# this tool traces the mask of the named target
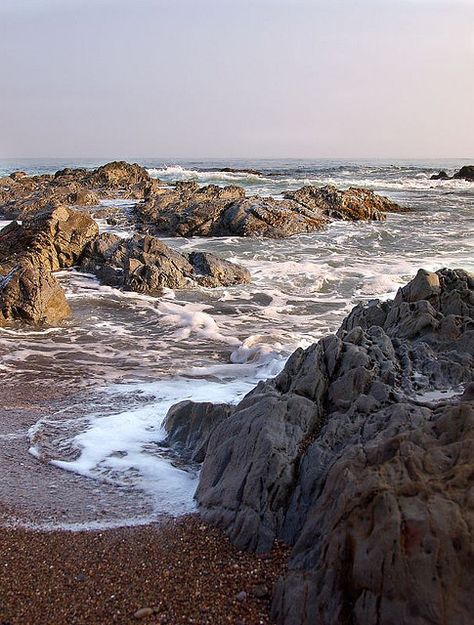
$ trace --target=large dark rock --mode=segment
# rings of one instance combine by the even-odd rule
[[[238,547],[266,551],[277,537],[293,545],[288,571],[274,590],[273,609],[277,624],[288,625],[349,623],[367,625],[471,623],[474,615],[470,595],[474,580],[473,555],[474,506],[470,492],[474,467],[474,398],[469,385],[474,381],[474,277],[462,270],[441,270],[434,274],[423,271],[390,302],[356,306],[335,336],[328,336],[306,350],[297,349],[277,378],[261,383],[236,406],[226,421],[216,426],[210,438],[196,495],[201,514],[206,520],[224,529]]]
[[[367,190],[352,188],[344,192],[331,186],[321,188],[305,187],[295,192],[288,192],[283,199],[255,196],[246,198],[242,188],[231,186],[222,188],[212,185],[200,188],[195,182],[176,183],[175,188],[162,188],[136,207],[136,213],[143,228],[173,236],[260,236],[277,238],[319,230],[332,219],[358,220],[363,219],[384,219],[384,212],[404,210],[392,201]]]
[[[56,325],[70,316],[71,311],[65,297],[63,290],[55,278],[48,269],[33,263],[26,257],[16,264],[7,274],[0,278],[0,326],[18,323],[24,323],[32,325]]]
[[[242,267],[219,258],[209,253],[194,252],[187,257],[177,252],[158,239],[149,235],[142,236],[137,234],[126,240],[112,234],[104,233],[92,241],[84,252],[81,265],[83,271],[93,273],[105,284],[152,295],[160,295],[163,288],[180,289],[190,287],[197,284],[208,287],[227,286],[250,282],[250,273]]]
[[[469,181],[474,181],[474,165],[471,165],[467,166],[463,166],[458,172],[454,174],[454,178],[457,179],[463,179]]]
[[[441,171],[437,174],[433,174],[430,178],[432,180],[448,180],[452,178],[446,173],[448,172],[445,171]]]
[[[175,405],[168,411],[163,426],[167,435],[162,444],[172,448],[182,459],[199,463],[203,462],[207,449],[209,439],[216,426],[226,419],[232,412],[231,406],[224,404],[215,404],[208,402],[197,403],[192,401],[184,401]]]

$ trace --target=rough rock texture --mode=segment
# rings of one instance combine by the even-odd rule
[[[87,215],[64,206],[25,219],[21,224],[13,222],[0,231],[0,325],[17,322],[39,325],[46,324],[54,325],[70,316],[71,312],[62,289],[51,272],[75,265],[79,260],[86,245],[98,235],[98,225]]]
[[[121,161],[109,163],[94,170],[65,168],[54,175],[27,176],[24,172],[16,172],[8,177],[0,178],[0,214],[9,219],[21,219],[29,215],[33,215],[48,208],[66,204],[72,206],[97,206],[102,198],[119,198],[141,199],[153,193],[155,188],[159,188],[159,181],[151,178],[146,170],[138,165]]]
[[[66,206],[61,206],[56,208],[25,219],[21,224],[13,222],[0,231],[0,265],[14,263],[17,258],[22,257],[26,254],[37,264],[52,271],[73,266],[77,263],[86,245],[98,235],[98,227],[95,221],[87,214],[70,208]]]
[[[25,258],[14,266],[7,274],[0,278],[0,326],[17,322],[38,325],[54,325],[69,317],[71,312],[63,290],[51,272],[39,265],[34,264]]]
[[[320,624],[385,625],[437,625],[473,623],[474,615],[471,592],[474,581],[473,552],[474,512],[473,480],[474,462],[474,377],[474,277],[461,270],[441,270],[434,274],[420,270],[415,279],[400,291],[394,301],[355,307],[336,335],[328,336],[306,350],[297,349],[277,378],[259,384],[211,434],[196,495],[202,517],[224,529],[239,548],[268,551],[276,537],[293,545],[288,573],[278,582],[273,595],[273,612],[278,625]],[[433,395],[434,390],[452,392],[444,394]]]
[[[318,230],[325,226],[330,219],[383,219],[383,211],[399,211],[404,210],[393,202],[370,191],[352,188],[343,192],[333,187],[305,187],[295,192],[288,192],[285,198],[281,200],[256,196],[246,198],[242,188],[231,186],[222,188],[212,185],[199,188],[195,182],[180,182],[173,188],[164,188],[149,196],[144,203],[136,206],[136,213],[143,227],[172,236],[261,236],[277,238]]]
[[[437,174],[433,174],[430,178],[432,180],[446,180],[450,179],[450,177],[447,173],[446,171],[441,171]]]
[[[352,187],[346,190],[341,190],[332,185],[328,185],[323,187],[307,186],[295,191],[285,193],[285,197],[293,200],[313,211],[320,211],[325,215],[333,219],[339,219],[348,221],[361,220],[383,220],[386,212],[401,212],[401,207],[387,198],[376,194],[370,190]]]
[[[161,444],[171,447],[184,459],[200,463],[204,460],[210,436],[216,426],[233,413],[231,406],[224,404],[215,404],[208,402],[183,401],[173,406],[167,413],[163,426],[168,435]]]
[[[164,287],[175,289],[185,288],[198,284],[204,286],[228,286],[250,281],[250,273],[242,267],[221,259],[209,253],[197,252],[192,253],[189,258],[175,251],[156,238],[148,235],[142,236],[137,234],[128,239],[122,239],[115,235],[104,233],[90,243],[84,253],[81,265],[83,271],[94,273],[103,283],[138,292],[159,295]]]

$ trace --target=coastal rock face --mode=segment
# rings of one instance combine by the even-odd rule
[[[23,259],[10,270],[7,274],[0,278],[0,326],[18,322],[36,325],[54,325],[69,317],[71,312],[63,290],[50,271],[34,264],[27,259]]]
[[[359,220],[384,219],[384,212],[403,210],[397,204],[368,190],[352,188],[344,192],[331,186],[321,188],[313,187],[304,187],[298,191],[286,193],[283,200],[258,196],[246,197],[242,188],[230,186],[222,188],[212,185],[200,188],[195,182],[182,182],[170,189],[161,189],[135,208],[142,227],[172,236],[259,236],[277,238],[319,230],[332,219]]]
[[[285,197],[292,199],[313,211],[320,211],[328,217],[347,221],[364,220],[383,220],[386,212],[401,212],[401,207],[387,198],[376,194],[370,190],[352,187],[346,190],[341,190],[332,185],[328,185],[323,187],[307,186],[295,191],[285,193]]]
[[[215,404],[208,402],[201,402],[183,401],[173,406],[168,412],[163,425],[167,435],[162,444],[171,448],[185,460],[201,463],[205,456],[210,436],[214,429],[232,413],[232,408],[226,404]]]
[[[259,384],[211,434],[196,496],[202,517],[224,529],[238,547],[266,552],[277,537],[293,545],[288,571],[274,589],[273,610],[279,625],[302,625],[306,623],[367,625],[472,623],[471,589],[474,581],[472,533],[474,529],[472,486],[474,443],[474,319],[474,277],[464,271],[443,269],[435,273],[422,271],[389,302],[373,302],[355,307],[336,335],[328,336],[306,350],[297,349],[277,378]]]
[[[143,236],[135,235],[129,239],[122,239],[115,235],[105,233],[95,239],[85,250],[81,266],[82,271],[94,273],[103,283],[142,293],[160,295],[163,288],[180,289],[198,284],[204,286],[228,286],[250,281],[250,273],[245,269],[208,253],[196,252],[187,257],[175,251],[156,238],[148,235]]]

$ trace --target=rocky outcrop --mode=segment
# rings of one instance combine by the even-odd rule
[[[63,206],[26,219],[20,224],[13,222],[0,231],[0,325],[18,322],[39,325],[47,324],[54,325],[70,316],[71,312],[63,291],[52,272],[75,265],[79,260],[86,245],[98,235],[98,226],[88,215]]]
[[[141,236],[137,234],[128,239],[122,239],[115,235],[105,233],[92,241],[85,251],[81,265],[83,271],[94,273],[103,283],[128,290],[160,296],[163,288],[179,289],[197,285],[209,287],[224,286],[250,282],[250,273],[242,267],[219,258],[209,253],[194,252],[187,257],[175,251],[158,239],[149,235]]]
[[[474,277],[461,270],[443,270],[433,273],[422,271],[390,301],[356,306],[336,335],[328,336],[306,350],[297,349],[277,378],[261,383],[235,407],[229,417],[217,424],[209,440],[196,495],[202,517],[224,529],[238,547],[266,552],[277,537],[293,545],[288,571],[273,591],[273,612],[278,625],[350,623],[364,625],[471,623],[473,614],[470,597],[474,574],[471,562],[473,553],[474,507],[471,496],[474,449],[474,302]]]
[[[432,180],[446,180],[459,179],[469,181],[474,181],[474,165],[468,165],[463,167],[451,177],[445,171],[441,171],[437,174],[432,175],[430,178]]]
[[[96,169],[68,168],[59,171],[54,175],[27,176],[24,172],[15,172],[8,177],[0,179],[0,214],[9,219],[19,219],[59,205],[80,206],[97,206],[101,199],[120,198],[141,199],[153,193],[155,188],[159,188],[159,181],[151,179],[147,171],[138,165],[121,161],[109,163]]]
[[[167,435],[161,444],[171,448],[184,460],[200,463],[204,460],[210,436],[218,424],[222,423],[232,412],[232,407],[226,404],[215,404],[208,402],[183,401],[173,406],[168,412],[163,425]]]
[[[344,192],[331,186],[321,188],[313,187],[304,187],[298,191],[286,193],[284,199],[255,196],[246,198],[242,188],[231,186],[222,188],[212,185],[199,188],[195,182],[182,182],[169,189],[163,188],[147,198],[143,204],[137,205],[136,211],[143,228],[173,236],[258,236],[278,238],[319,230],[327,224],[330,219],[365,220],[384,219],[384,212],[404,210],[395,203],[368,190],[352,188]]]

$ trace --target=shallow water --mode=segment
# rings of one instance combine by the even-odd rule
[[[361,223],[334,223],[325,231],[284,240],[214,239],[163,239],[179,251],[203,248],[246,266],[252,274],[252,284],[228,288],[166,292],[161,300],[100,286],[92,276],[69,271],[59,274],[75,316],[65,327],[38,331],[0,330],[0,378],[36,385],[53,384],[94,397],[75,408],[73,417],[47,415],[30,431],[31,452],[42,459],[45,447],[54,465],[84,476],[141,489],[149,494],[157,511],[178,513],[191,509],[196,476],[192,468],[175,466],[158,445],[163,436],[160,424],[169,406],[183,399],[235,401],[253,387],[256,381],[276,374],[297,345],[305,347],[336,328],[357,301],[390,297],[422,267],[432,270],[447,266],[474,270],[474,184],[461,181],[431,182],[429,176],[443,167],[454,172],[463,162],[372,163],[281,161],[216,163],[208,161],[172,162],[143,162],[160,180],[193,179],[200,183],[241,184],[251,193],[278,195],[307,183],[366,186],[412,208],[409,214],[389,215],[385,222]],[[18,169],[39,172],[81,163],[0,163],[0,171]],[[263,176],[210,171],[221,165],[260,169]],[[125,211],[130,203],[121,203]]]

